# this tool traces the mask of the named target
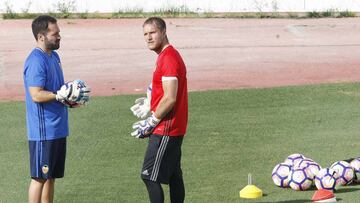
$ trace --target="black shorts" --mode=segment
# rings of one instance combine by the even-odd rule
[[[45,141],[29,141],[30,163],[30,172],[31,178],[40,179],[45,179],[62,178],[64,175],[65,164],[66,150],[66,138],[62,138],[53,140]]]
[[[177,175],[181,175],[181,148],[183,136],[170,137],[170,136],[151,135],[149,138],[149,142],[145,156],[141,174],[141,178],[144,179],[165,184],[168,184],[172,176]]]

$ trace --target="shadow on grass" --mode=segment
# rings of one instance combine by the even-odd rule
[[[312,202],[311,199],[299,199],[297,200],[287,200],[283,201],[267,202],[262,202],[265,203],[305,203]],[[342,199],[340,198],[336,198],[337,201],[342,201]]]
[[[348,188],[341,188],[337,190],[336,190],[335,194],[342,193],[356,192],[356,191],[360,190],[360,188],[352,188],[346,187]]]
[[[299,200],[293,200],[279,201],[274,201],[277,203],[301,203],[312,202],[311,200],[307,199],[301,199]],[[263,194],[263,196],[268,196],[268,194]],[[261,202],[264,203],[271,203],[269,202]],[[270,202],[273,203],[275,202]]]
[[[311,198],[307,199],[303,199],[291,200],[278,201],[264,202],[260,202],[263,203],[307,203],[312,202]],[[340,193],[353,192],[359,190],[360,190],[360,188],[343,188],[338,191],[335,193]],[[336,200],[338,201],[342,201],[342,198],[338,198],[337,196]],[[263,196],[268,196],[268,194],[263,194]]]

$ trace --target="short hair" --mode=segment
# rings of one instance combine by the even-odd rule
[[[54,17],[47,15],[42,15],[35,18],[32,23],[32,31],[34,36],[37,41],[38,39],[38,35],[39,33],[44,34],[46,34],[48,30],[48,27],[49,23],[53,23],[53,24],[57,23],[57,21]]]
[[[159,30],[164,31],[162,30],[166,30],[166,24],[164,20],[162,18],[158,17],[151,17],[149,18],[144,22],[143,27],[147,24],[155,24]]]

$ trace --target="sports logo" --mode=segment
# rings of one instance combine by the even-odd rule
[[[42,168],[42,170],[43,174],[47,174],[49,170],[49,167],[46,165],[45,164]]]
[[[142,172],[142,174],[147,176],[151,174],[148,173],[148,170],[146,170]]]

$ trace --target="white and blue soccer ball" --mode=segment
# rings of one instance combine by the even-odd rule
[[[279,163],[281,164],[277,164],[272,171],[272,179],[275,185],[279,186],[280,187],[284,188],[288,187],[288,183],[289,181],[288,177],[292,167],[291,165],[284,163]]]
[[[292,154],[287,157],[284,161],[284,163],[288,164],[292,166],[296,166],[300,161],[306,158],[305,156],[301,154],[295,153],[296,154]]]
[[[309,189],[311,187],[313,180],[314,177],[308,168],[304,167],[305,168],[292,168],[292,171],[291,169],[288,179],[289,177],[289,185],[293,190],[297,190],[297,191],[301,190],[301,191]]]
[[[344,161],[336,161],[336,162],[332,164],[330,168],[336,171],[338,174],[337,184],[340,185],[344,186],[349,184],[353,181],[354,177],[354,170],[348,162]]]
[[[337,178],[338,180],[338,175],[336,171],[330,168],[322,168],[317,174],[315,177],[315,185],[317,188],[318,189],[335,190],[336,186]]]
[[[360,181],[360,157],[354,159],[350,162],[350,166],[353,168],[354,172],[354,179],[353,181],[357,183],[359,183]]]
[[[321,168],[321,166],[317,163],[311,159],[307,158],[306,158],[302,160],[294,167],[299,168],[308,168],[314,177],[315,177],[320,170]]]
[[[89,100],[90,95],[91,91],[91,88],[87,86],[83,80],[77,79],[76,80],[69,82],[65,83],[66,87],[70,89],[70,98],[67,100],[70,102],[82,105],[88,102]]]

